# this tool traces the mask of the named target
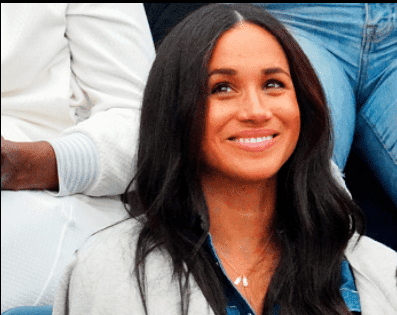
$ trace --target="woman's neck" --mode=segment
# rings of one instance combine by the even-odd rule
[[[277,180],[273,178],[260,182],[245,182],[219,176],[212,176],[207,174],[202,177],[203,188],[209,213],[210,223],[210,231],[212,239],[215,245],[225,254],[233,256],[256,257],[272,233],[273,220],[275,209]]]

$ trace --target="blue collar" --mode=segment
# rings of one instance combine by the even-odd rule
[[[207,245],[216,265],[220,267],[224,276],[224,291],[228,302],[227,311],[227,315],[254,314],[254,312],[242,295],[238,291],[230,279],[228,278],[219,258],[212,243],[211,235],[208,235],[207,241]],[[348,262],[345,258],[341,265],[341,277],[342,279],[340,289],[343,298],[348,308],[352,312],[361,312],[361,307],[359,297],[354,280],[354,278]],[[274,309],[274,315],[279,314],[277,306]]]

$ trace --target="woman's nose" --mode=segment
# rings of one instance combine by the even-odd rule
[[[267,100],[263,92],[264,91],[259,91],[252,89],[246,93],[245,97],[243,97],[242,102],[239,109],[239,115],[240,119],[246,121],[261,122],[269,120],[272,116],[271,106],[270,105],[269,100]]]

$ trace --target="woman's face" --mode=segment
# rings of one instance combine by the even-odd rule
[[[207,107],[205,128],[202,146],[204,160],[207,171],[217,171],[227,176],[241,180],[255,181],[273,178],[294,151],[299,137],[300,129],[300,113],[287,59],[281,46],[271,34],[259,26],[249,23],[243,22],[224,33],[218,41],[209,64],[209,84],[210,94],[207,100]]]

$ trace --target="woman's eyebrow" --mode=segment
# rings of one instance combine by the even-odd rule
[[[222,68],[220,69],[216,69],[212,71],[209,73],[209,77],[211,77],[213,75],[218,74],[232,76],[237,74],[237,71],[232,69],[226,68]]]
[[[275,67],[271,68],[267,68],[262,70],[262,74],[267,75],[275,74],[280,73],[286,74],[286,75],[290,77],[290,74],[286,71],[283,69],[279,67]]]
[[[211,75],[220,74],[222,75],[233,76],[235,75],[239,72],[235,70],[228,68],[222,68],[213,70],[209,73],[209,77],[213,76]],[[270,68],[262,69],[261,72],[263,75],[268,75],[281,73],[285,74],[290,77],[290,74],[286,71],[283,69],[279,67],[272,67]]]

